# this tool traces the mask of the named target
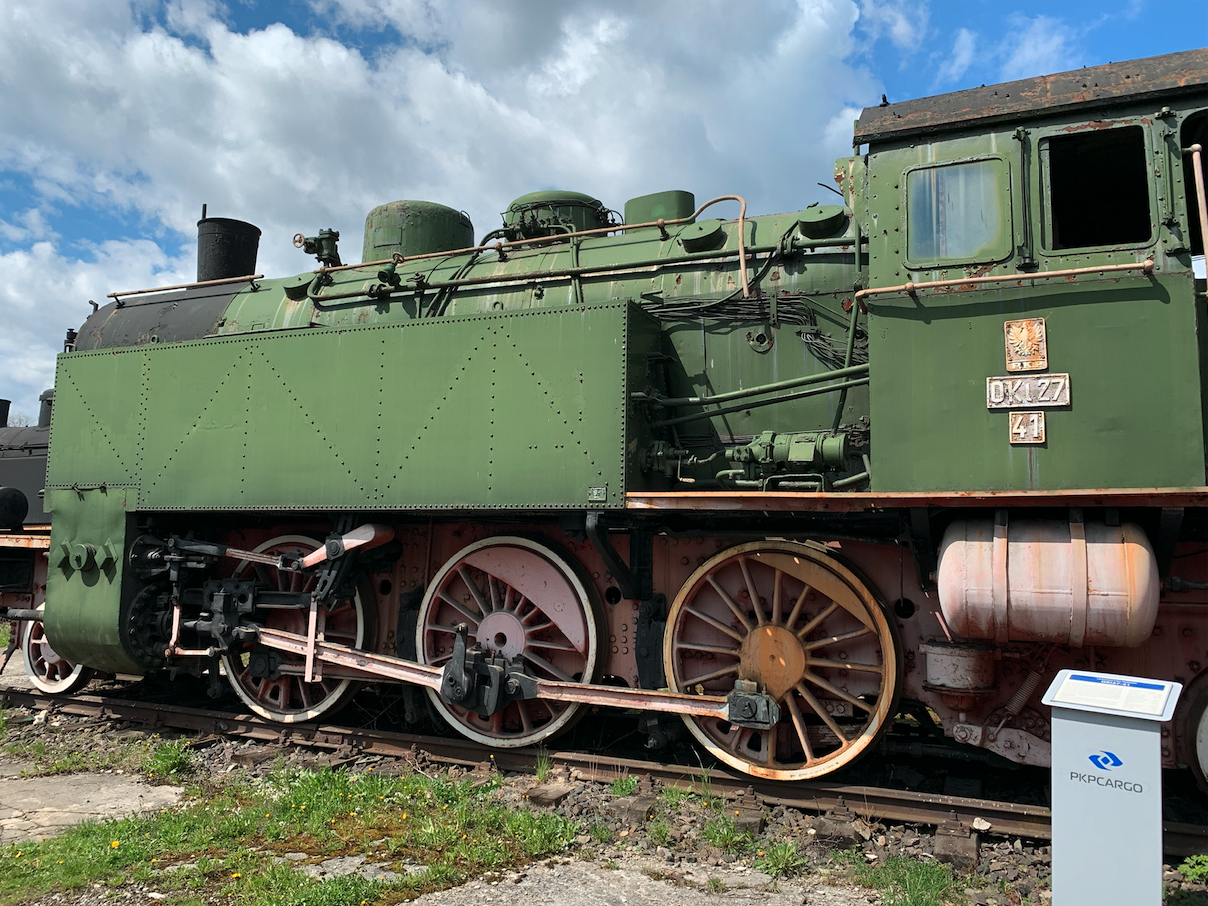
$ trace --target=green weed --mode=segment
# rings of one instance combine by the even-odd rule
[[[881,892],[881,906],[942,906],[957,890],[957,884],[949,866],[933,862],[923,862],[901,857],[896,857],[869,865],[860,852],[849,850],[835,854],[836,861],[848,867],[857,882]]]
[[[613,838],[613,832],[608,826],[602,822],[594,822],[588,829],[588,833],[594,842],[601,843],[609,843]]]
[[[650,822],[647,827],[647,835],[649,840],[654,846],[658,847],[667,845],[670,839],[670,833],[671,829],[670,825],[666,819],[660,817]]]
[[[706,822],[703,829],[703,835],[708,843],[719,848],[728,853],[737,854],[745,852],[751,849],[753,844],[753,839],[747,831],[738,829],[733,820],[725,816],[719,816]]]
[[[716,877],[709,877],[705,885],[705,889],[709,892],[714,893],[721,893],[727,891],[727,885],[720,879]]]
[[[552,767],[551,760],[548,751],[540,747],[536,758],[535,771],[536,780],[540,783],[545,783],[551,773]]]
[[[190,747],[186,738],[173,741],[162,742],[155,746],[141,766],[143,771],[151,776],[172,779],[180,779],[194,773],[197,768],[196,754]]]
[[[609,788],[611,793],[615,796],[627,796],[631,795],[636,791],[639,781],[636,776],[631,776],[627,773],[612,780]]]
[[[1197,854],[1188,857],[1180,864],[1179,871],[1184,875],[1185,879],[1194,883],[1208,883],[1208,855],[1202,854]]]
[[[790,876],[800,873],[808,863],[807,858],[799,851],[794,843],[786,841],[768,845],[756,858],[756,867],[774,877]]]

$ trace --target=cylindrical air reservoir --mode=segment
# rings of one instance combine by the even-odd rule
[[[258,247],[261,230],[252,224],[232,219],[204,217],[197,222],[198,238],[197,282],[253,275],[256,271]]]
[[[387,259],[396,253],[406,257],[474,247],[474,230],[471,220],[465,213],[437,203],[417,200],[399,200],[375,207],[366,218],[362,259],[367,262]]]
[[[959,519],[946,529],[940,551],[937,583],[943,615],[952,631],[964,638],[1055,643],[1077,647],[1085,645],[1137,647],[1149,639],[1156,619],[1160,586],[1156,557],[1144,532],[1132,522],[1114,526],[1092,522],[1044,520],[1001,521]]]

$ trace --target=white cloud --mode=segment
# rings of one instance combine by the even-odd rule
[[[0,225],[0,236],[23,247],[4,256],[7,289],[0,293],[0,395],[36,394],[50,375],[64,329],[82,321],[87,301],[112,289],[171,282],[192,272],[192,254],[177,262],[162,251],[193,235],[203,201],[213,215],[248,219],[262,228],[260,268],[270,274],[297,272],[314,264],[289,244],[294,232],[339,228],[346,261],[358,258],[364,214],[377,203],[400,198],[426,198],[469,211],[479,235],[494,227],[510,199],[533,189],[557,187],[589,192],[618,209],[628,197],[669,188],[689,188],[701,199],[734,192],[747,196],[752,211],[793,210],[822,195],[834,157],[849,153],[853,105],[879,97],[881,88],[866,71],[846,65],[858,12],[854,0],[783,0],[745,7],[718,0],[651,4],[633,0],[508,5],[486,0],[313,0],[313,7],[350,28],[395,29],[403,38],[367,52],[320,34],[299,34],[280,24],[243,34],[230,28],[227,11],[212,0],[97,2],[93,0],[0,0],[0,170],[20,174],[34,186],[23,213]],[[142,236],[109,238],[82,252],[49,232],[44,212],[73,205],[110,213],[144,226]],[[910,8],[885,1],[864,8],[896,43],[926,28],[926,6]]]
[[[941,65],[937,73],[935,85],[942,85],[957,82],[966,74],[975,57],[978,37],[976,33],[962,27],[958,29],[951,53],[947,60]]]
[[[1076,67],[1075,49],[1076,35],[1075,30],[1062,21],[1045,15],[1030,17],[1014,14],[1009,19],[1007,33],[1009,37],[1004,41],[1001,51],[1005,59],[1000,72],[1000,80],[1008,81],[1065,71]]]
[[[887,36],[899,50],[908,53],[918,50],[927,32],[929,21],[929,6],[926,0],[861,0],[860,8],[861,18],[872,40]]]

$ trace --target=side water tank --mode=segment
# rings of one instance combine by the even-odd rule
[[[248,222],[225,218],[210,218],[204,217],[197,222],[198,233],[197,282],[253,275],[256,271],[258,247],[261,230]]]
[[[402,200],[383,204],[373,209],[366,218],[362,258],[364,262],[386,260],[396,253],[406,257],[457,250],[474,246],[474,230],[470,218],[464,213],[437,203],[414,200]]]
[[[1020,520],[1001,525],[989,520],[957,520],[946,529],[940,551],[937,581],[942,612],[952,631],[965,638],[1007,641],[1048,642],[1076,647],[1085,645],[1137,647],[1149,639],[1156,619],[1160,589],[1157,559],[1144,532],[1132,522],[1118,525],[1047,520]]]

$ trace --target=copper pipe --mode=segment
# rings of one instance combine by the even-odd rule
[[[121,296],[128,296],[155,293],[175,290],[218,285],[239,282],[252,281],[264,278],[263,273],[243,276],[223,278],[206,281],[164,286],[152,288],[108,293],[106,297],[116,299]]]
[[[1199,219],[1201,234],[1201,250],[1208,248],[1208,200],[1205,195],[1205,184],[1202,159],[1202,146],[1197,143],[1190,146],[1190,150],[1192,157],[1194,182],[1196,187]]]
[[[894,286],[865,289],[856,293],[857,303],[870,296],[897,293],[905,293],[913,295],[917,290],[956,286],[1030,281],[1040,279],[1052,279],[1091,274],[1140,270],[1148,276],[1154,272],[1154,260],[1150,258],[1144,261],[1124,264],[1046,271],[1024,274],[997,275],[915,283],[911,282]]]

